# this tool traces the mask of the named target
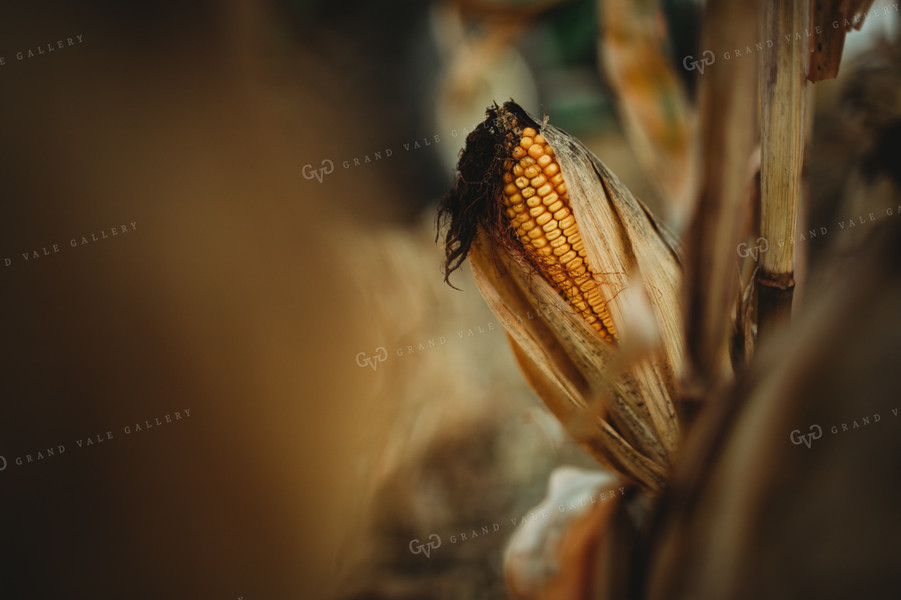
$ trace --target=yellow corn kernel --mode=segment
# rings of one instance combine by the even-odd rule
[[[536,164],[535,165],[531,165],[523,169],[523,175],[531,180],[532,179],[537,177],[542,173],[542,169]],[[533,185],[537,186],[533,181]]]

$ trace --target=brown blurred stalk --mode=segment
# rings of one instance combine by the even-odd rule
[[[685,398],[698,398],[729,373],[727,343],[731,330],[730,313],[738,291],[738,273],[735,266],[735,256],[745,212],[741,206],[748,199],[749,163],[755,140],[756,66],[754,60],[739,61],[714,65],[702,75],[699,112],[700,116],[701,168],[699,194],[695,212],[686,236],[687,256],[686,283],[687,297],[686,334],[690,365],[686,377]],[[707,2],[703,48],[726,48],[754,46],[760,3],[756,1],[737,3],[720,0]]]

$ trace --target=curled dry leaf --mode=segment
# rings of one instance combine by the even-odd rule
[[[454,189],[443,199],[439,220],[446,223],[446,277],[469,255],[478,289],[503,323],[526,379],[573,436],[602,463],[650,491],[659,491],[676,454],[679,429],[672,402],[684,355],[679,291],[681,267],[674,240],[603,164],[575,138],[545,123],[539,124],[514,102],[487,110],[488,118],[469,136],[458,166],[460,175]]]
[[[511,538],[504,553],[504,568],[507,585],[512,597],[522,600],[540,600],[551,597],[558,600],[582,598],[581,592],[590,580],[594,566],[594,551],[616,504],[616,499],[625,493],[624,484],[608,473],[587,471],[570,467],[560,467],[551,474],[548,493],[543,500],[522,518],[522,525]]]

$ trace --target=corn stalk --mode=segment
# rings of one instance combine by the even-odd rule
[[[767,242],[767,251],[762,253],[756,279],[758,294],[758,334],[762,335],[790,316],[795,283],[794,276],[795,257],[794,244],[801,193],[801,177],[803,157],[807,75],[809,60],[808,39],[805,35],[794,36],[794,32],[804,32],[810,25],[809,3],[803,1],[789,2],[766,0],[761,15],[761,34],[764,39],[780,40],[772,47],[759,52],[759,63],[761,134],[761,235]],[[792,41],[784,40],[785,35],[793,36]]]

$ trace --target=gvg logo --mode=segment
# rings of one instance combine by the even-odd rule
[[[696,69],[703,75],[705,67],[712,65],[715,61],[715,55],[711,50],[707,50],[702,53],[700,58],[696,60],[692,55],[685,56],[683,60],[683,67],[687,70],[691,71]]]
[[[426,543],[422,543],[415,538],[409,542],[409,549],[412,554],[425,554],[427,558],[430,557],[430,552],[440,547],[441,545],[441,538],[436,534],[431,534]]]
[[[768,251],[768,241],[762,237],[756,239],[756,245],[750,246],[744,242],[738,245],[737,250],[740,257],[744,258],[753,255],[755,262],[758,261],[759,254]]]
[[[381,346],[376,349],[376,354],[370,357],[365,352],[361,352],[356,355],[356,364],[360,367],[370,366],[376,372],[378,364],[387,360],[388,356],[388,352],[386,348]]]
[[[822,428],[818,425],[812,425],[809,430],[809,433],[802,435],[798,429],[793,430],[790,435],[791,444],[798,445],[804,443],[810,450],[812,441],[820,439],[823,434]]]
[[[321,163],[321,167],[315,170],[310,163],[303,166],[302,173],[305,179],[312,179],[315,177],[319,183],[323,183],[323,176],[332,173],[334,170],[334,165],[332,161],[328,159],[324,159]]]

